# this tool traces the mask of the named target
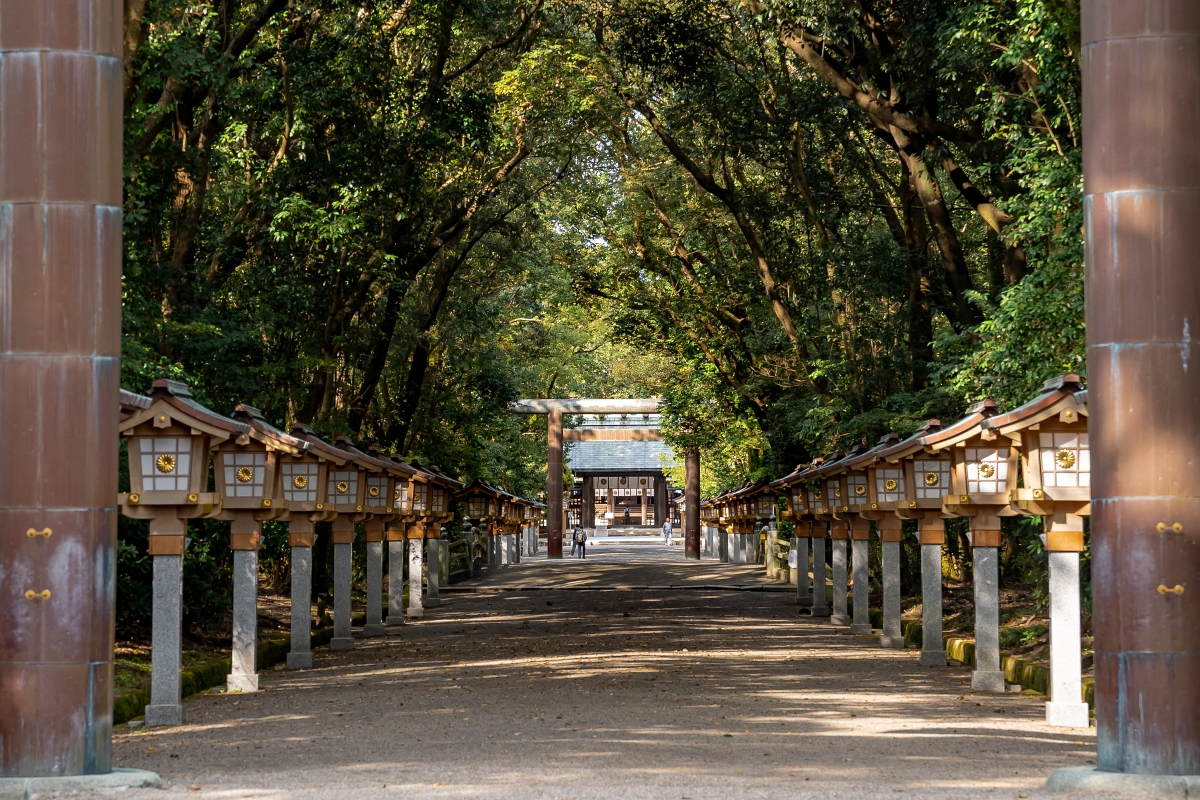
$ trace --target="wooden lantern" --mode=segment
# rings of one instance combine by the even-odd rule
[[[1028,403],[1006,413],[993,416],[984,423],[984,431],[993,433],[1020,447],[1024,486],[1019,488],[1010,480],[1008,491],[1009,506],[1018,513],[1043,516],[1046,530],[1046,549],[1053,552],[1078,552],[1083,550],[1083,529],[1081,517],[1090,515],[1090,452],[1087,429],[1087,394],[1076,375],[1069,374],[1046,381],[1041,393]]]
[[[912,436],[879,451],[879,461],[871,468],[879,505],[889,504],[901,518],[920,519],[932,512],[941,515],[943,499],[951,490],[952,463],[948,454],[935,452],[926,446],[926,438],[941,429],[939,420],[929,420]]]
[[[949,453],[952,462],[951,489],[943,499],[943,507],[947,514],[974,518],[970,534],[973,546],[997,547],[1000,543],[1000,526],[998,517],[1011,515],[1008,505],[1008,489],[1017,485],[1017,450],[1007,441],[986,428],[987,421],[999,412],[994,401],[987,400],[973,405],[963,419],[928,436],[925,443],[932,451]]]
[[[130,492],[117,497],[121,513],[130,518],[161,520],[160,524],[151,526],[150,555],[179,555],[183,553],[187,519],[213,515],[221,510],[220,493],[207,491],[210,448],[234,438],[249,435],[250,427],[244,423],[222,416],[195,402],[187,386],[181,382],[160,379],[153,382],[148,404],[131,402],[119,428],[128,441]]]
[[[347,454],[316,436],[310,427],[302,423],[294,423],[291,429],[292,436],[305,442],[308,446],[304,452],[296,455],[289,454],[280,458],[280,471],[284,496],[290,510],[308,514],[315,521],[327,521],[336,517],[337,511],[328,503],[330,472],[343,467],[351,460]],[[294,545],[305,545],[306,541],[298,541],[292,537]]]

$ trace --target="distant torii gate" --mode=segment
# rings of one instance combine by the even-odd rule
[[[547,521],[548,557],[562,558],[563,516],[563,414],[658,414],[662,401],[658,399],[523,399],[511,404],[510,409],[517,414],[548,414]],[[685,558],[699,559],[700,549],[699,524],[699,454],[697,449],[689,448],[685,455],[685,473],[683,531],[685,548]]]

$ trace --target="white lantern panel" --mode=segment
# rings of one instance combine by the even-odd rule
[[[366,505],[379,508],[386,508],[388,503],[387,484],[387,478],[375,476],[367,478]]]
[[[393,491],[393,500],[395,506],[402,507],[408,503],[408,481],[400,478],[397,482]]]
[[[840,482],[836,481],[831,481],[826,483],[826,493],[827,505],[832,506],[841,506],[841,491]]]
[[[191,441],[190,437],[144,437],[139,440],[139,447],[143,480],[142,491],[187,491],[190,469]]]
[[[951,468],[949,459],[938,460],[914,460],[916,495],[918,499],[940,499],[949,493],[950,487],[950,472]]]
[[[879,502],[886,503],[900,502],[905,497],[903,469],[898,468],[882,468],[876,470],[876,494]]]
[[[1007,491],[1009,448],[965,448],[964,459],[966,463],[967,491],[971,494],[995,494]]]
[[[809,503],[810,507],[817,507],[821,505],[818,495],[816,490],[810,488],[807,491]]]
[[[318,475],[319,465],[310,463],[284,463],[281,467],[283,487],[285,500],[292,502],[317,502]]]
[[[331,470],[328,481],[327,502],[334,504],[348,504],[352,505],[356,503],[358,478],[359,474],[357,470]]]
[[[249,497],[262,497],[264,488],[266,453],[228,453],[223,453],[224,484],[227,496],[236,498]]]
[[[847,487],[849,494],[848,501],[848,505],[852,508],[866,505],[868,501],[867,480],[866,476],[862,475],[849,475],[847,478]]]
[[[1039,449],[1041,456],[1042,480],[1044,488],[1073,488],[1090,487],[1090,455],[1087,433],[1054,433],[1040,433],[1039,438]]]

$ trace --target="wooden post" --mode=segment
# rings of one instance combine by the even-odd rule
[[[581,504],[581,525],[586,528],[595,528],[595,499],[594,476],[590,475],[583,476],[583,482]]]
[[[1200,159],[1196,146],[1200,107],[1195,100],[1200,63],[1200,17],[1186,0],[1133,3],[1093,0],[1082,4],[1086,284],[1091,455],[1094,460],[1091,489],[1097,740],[1097,768],[1109,772],[1200,775],[1200,592],[1200,476],[1193,461],[1200,448],[1200,418],[1195,409],[1200,390],[1200,350],[1190,347],[1200,321],[1200,272],[1196,267],[1200,228],[1194,223],[1200,204]]]
[[[547,500],[547,531],[548,539],[547,554],[549,558],[562,558],[563,542],[563,449],[562,445],[563,429],[562,410],[554,408],[548,414]]]
[[[0,777],[69,776],[111,772],[121,307],[122,165],[122,12],[120,3],[83,0],[66,4],[24,3],[5,7],[3,25],[0,160],[0,421],[0,510],[5,538],[0,553],[5,632],[0,639]]]
[[[697,448],[691,447],[686,450],[685,461],[685,506],[683,523],[684,533],[685,558],[699,560],[700,556],[699,506],[700,498],[700,456]]]

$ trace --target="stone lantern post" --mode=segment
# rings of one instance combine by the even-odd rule
[[[326,503],[330,470],[343,466],[348,460],[347,455],[316,438],[310,439],[311,427],[296,422],[291,429],[291,436],[307,445],[302,452],[281,454],[279,468],[284,499],[289,509],[289,545],[291,556],[291,639],[287,662],[288,669],[305,669],[314,666],[311,645],[311,612],[313,561],[312,550],[316,540],[315,522],[335,520],[337,513]]]
[[[347,441],[338,441],[339,447],[352,455],[356,463],[365,469],[364,513],[366,517],[363,522],[366,544],[366,607],[363,637],[381,636],[386,633],[382,611],[383,544],[386,536],[386,523],[396,516],[394,503],[396,483],[416,471],[399,462],[390,460],[372,446],[364,453]]]
[[[131,492],[117,497],[121,513],[127,517],[150,520],[149,552],[153,571],[151,679],[151,701],[145,712],[146,726],[177,725],[184,721],[181,700],[182,635],[182,563],[187,544],[187,519],[211,516],[221,508],[220,494],[208,492],[209,452],[213,444],[249,434],[249,426],[215,413],[194,401],[186,384],[159,378],[153,384],[147,407],[131,409],[119,428],[128,441]]]
[[[248,428],[247,432],[221,442],[214,449],[215,486],[221,501],[221,510],[212,516],[231,522],[231,549],[233,553],[233,617],[231,671],[227,679],[227,692],[251,692],[259,690],[256,666],[257,638],[258,551],[260,546],[262,521],[286,518],[288,510],[283,493],[279,457],[281,453],[295,455],[307,449],[305,443],[267,425],[257,409],[239,404],[233,417]]]
[[[825,480],[826,499],[836,524],[844,524],[850,540],[852,551],[853,588],[854,609],[850,629],[853,634],[870,634],[872,630],[869,617],[869,566],[870,520],[861,513],[868,504],[867,489],[868,476],[865,469],[855,469],[850,465],[867,450],[861,445],[855,447],[840,459],[829,465]]]
[[[977,691],[1004,692],[1006,684],[1000,661],[999,636],[999,549],[1001,542],[1000,517],[1012,515],[1007,503],[1007,479],[1011,476],[1016,479],[1016,451],[983,426],[997,411],[995,403],[989,400],[974,404],[964,418],[925,437],[924,442],[929,451],[948,454],[951,458],[951,488],[943,497],[943,509],[947,514],[969,518],[969,536],[972,552],[975,611],[975,643],[976,667],[972,674],[972,688]]]
[[[397,473],[393,486],[392,506],[395,512],[385,523],[385,536],[388,544],[389,572],[388,612],[385,622],[386,626],[402,625],[404,619],[403,598],[405,551],[405,544],[407,540],[407,526],[415,521],[414,510],[414,500],[418,483],[426,483],[427,477],[401,460],[398,455],[393,454],[389,459]]]
[[[946,663],[942,632],[942,550],[945,540],[945,528],[940,498],[949,490],[949,458],[945,456],[927,456],[920,437],[941,427],[936,420],[930,420],[915,435],[903,441],[895,434],[887,434],[880,441],[875,451],[876,462],[870,467],[868,488],[872,511],[891,511],[900,519],[918,519],[921,560],[922,600],[922,646],[921,661],[923,665],[942,666]],[[914,486],[918,467],[920,471],[920,486]],[[920,453],[919,465],[910,457]]]
[[[847,487],[852,509],[857,508],[859,517],[865,521],[874,521],[879,529],[882,560],[881,564],[883,596],[883,625],[880,640],[881,647],[891,649],[904,649],[904,641],[901,628],[900,551],[902,539],[902,519],[896,516],[892,508],[883,509],[871,501],[872,467],[877,465],[880,452],[896,442],[896,437],[884,437],[877,446],[846,459],[843,468],[848,471]],[[857,617],[859,568],[856,554],[855,569],[855,606]],[[862,569],[867,570],[864,562]]]
[[[1007,495],[1018,513],[1042,516],[1044,545],[1049,561],[1051,692],[1046,708],[1047,722],[1060,727],[1089,727],[1089,710],[1081,695],[1080,590],[1079,557],[1084,548],[1083,517],[1090,514],[1091,470],[1086,392],[1082,391],[1077,375],[1069,374],[1047,381],[1041,393],[1029,403],[985,421],[984,431],[998,436],[997,441],[1020,445],[1024,486],[1017,488],[1012,463],[1008,470]],[[1164,596],[1170,588],[1162,586]]]
[[[795,524],[795,547],[797,563],[797,606],[811,608],[813,604],[813,594],[809,582],[809,552],[813,521],[808,511],[806,491],[803,483],[798,478],[808,467],[802,463],[790,474],[772,484],[778,490],[782,492],[785,498],[784,518]]]

